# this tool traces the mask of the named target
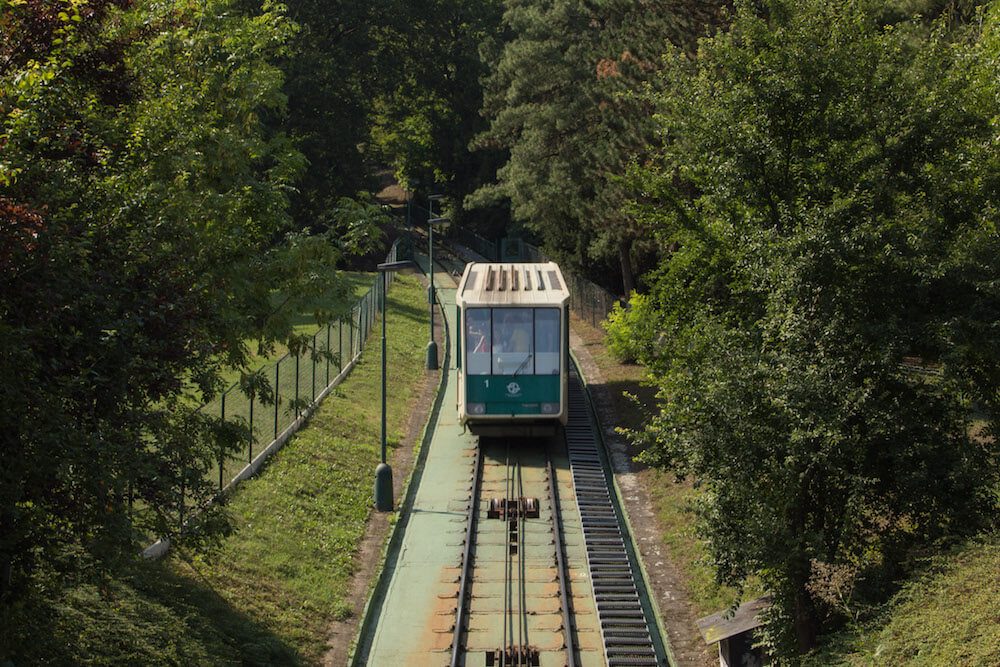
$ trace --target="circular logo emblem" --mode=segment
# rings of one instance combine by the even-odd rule
[[[519,395],[521,391],[520,385],[516,382],[510,382],[506,387],[508,395],[513,397]]]

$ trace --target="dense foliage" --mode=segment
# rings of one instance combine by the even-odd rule
[[[257,338],[264,347],[291,334],[290,311],[332,285],[334,263],[344,253],[359,249],[372,232],[349,205],[323,236],[287,235],[290,225],[288,197],[306,163],[283,132],[275,130],[285,112],[284,75],[275,64],[287,57],[296,27],[272,2],[245,12],[237,2],[40,2],[21,0],[0,4],[0,351],[0,402],[4,407],[0,421],[0,588],[5,602],[30,583],[32,574],[134,557],[137,539],[174,532],[184,505],[200,504],[212,491],[203,473],[241,434],[196,413],[191,406],[218,389],[220,366],[246,366],[248,339]],[[275,306],[271,293],[280,287],[293,297]]]
[[[371,189],[371,177],[366,167],[363,145],[370,131],[373,94],[379,89],[377,62],[378,26],[392,15],[396,0],[371,2],[314,0],[291,0],[286,3],[288,15],[298,28],[290,39],[288,52],[280,64],[286,75],[284,90],[288,97],[288,113],[281,124],[306,159],[308,166],[291,194],[293,216],[299,228],[320,229],[329,223],[338,198]]]
[[[760,0],[654,3],[645,0],[319,1],[189,0],[0,0],[0,544],[0,600],[5,605],[61,574],[134,557],[138,538],[174,531],[183,510],[209,497],[204,471],[244,434],[199,415],[191,406],[218,389],[221,366],[241,368],[244,386],[266,401],[268,381],[249,371],[247,340],[304,351],[290,329],[297,306],[334,287],[338,259],[370,250],[382,240],[383,211],[366,194],[376,169],[389,166],[407,192],[444,191],[454,221],[498,236],[525,229],[568,269],[632,296],[607,322],[609,347],[622,358],[646,364],[659,391],[659,407],[638,439],[648,463],[693,478],[700,487],[700,524],[720,580],[737,585],[758,580],[775,595],[766,639],[783,659],[810,648],[820,632],[882,600],[914,550],[980,528],[996,512],[998,473],[995,415],[1000,401],[1000,297],[996,259],[1000,254],[1000,3],[969,0]]]
[[[398,2],[386,20],[379,37],[379,87],[373,101],[372,134],[372,152],[393,168],[398,182],[409,192],[438,192],[447,195],[447,213],[457,224],[484,229],[493,221],[493,231],[501,235],[506,218],[502,210],[468,216],[462,205],[465,196],[493,177],[499,156],[489,152],[474,153],[468,148],[471,139],[485,128],[485,121],[480,115],[483,93],[480,81],[488,72],[479,52],[500,39],[500,4],[498,0],[436,0],[429,2]]]
[[[490,129],[477,138],[476,145],[509,151],[509,158],[497,173],[497,181],[480,189],[468,202],[474,206],[508,201],[513,219],[535,233],[550,254],[575,269],[628,294],[634,286],[634,261],[648,258],[651,247],[623,205],[628,191],[621,178],[629,161],[645,155],[654,130],[650,110],[634,93],[648,84],[659,67],[661,51],[671,42],[686,44],[712,20],[722,2],[685,2],[663,5],[632,0],[586,3],[568,1],[545,2],[514,0],[505,3],[504,23],[511,37],[503,46],[484,51],[492,66],[486,86],[484,113],[490,118]]]
[[[976,45],[936,23],[930,33],[919,22],[882,23],[877,2],[772,2],[762,16],[751,3],[738,3],[731,28],[701,43],[695,59],[676,51],[667,55],[662,93],[654,96],[662,145],[655,163],[633,171],[643,197],[636,210],[670,255],[657,272],[652,293],[658,309],[655,351],[644,355],[659,387],[659,410],[639,438],[647,447],[644,460],[693,477],[702,487],[701,524],[721,579],[737,585],[756,575],[774,595],[768,641],[784,656],[811,648],[823,621],[853,614],[881,594],[912,546],[977,529],[996,512],[997,452],[994,438],[970,436],[972,408],[996,413],[1000,387],[997,197],[996,81],[984,86],[985,63]]]

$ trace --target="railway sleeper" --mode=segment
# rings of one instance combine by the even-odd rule
[[[585,529],[589,527],[597,528],[603,526],[611,526],[618,527],[618,521],[614,518],[602,518],[588,517],[584,519]]]
[[[649,633],[644,618],[637,618],[633,616],[624,617],[619,614],[615,616],[601,619],[602,631],[634,629]]]
[[[598,554],[594,554],[589,556],[589,564],[592,570],[596,564],[598,566],[605,565],[623,565],[627,562],[622,555],[614,556],[606,556]]]
[[[612,627],[604,628],[604,636],[610,638],[637,638],[649,640],[649,633],[645,627],[628,627],[622,628]]]
[[[637,604],[639,603],[638,594],[633,590],[632,592],[627,591],[621,592],[602,592],[596,594],[597,602],[627,602]]]
[[[649,644],[643,645],[634,645],[612,646],[606,648],[606,654],[608,658],[630,656],[640,657],[655,656],[655,652]]]
[[[577,507],[596,507],[594,506],[606,507],[610,507],[610,497],[607,491],[595,491],[583,490],[578,487],[577,494]]]
[[[540,663],[540,654],[538,649],[530,646],[511,646],[504,648],[499,648],[486,654],[486,667],[498,667],[503,664],[506,667],[539,667]]]

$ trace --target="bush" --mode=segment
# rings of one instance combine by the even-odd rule
[[[608,317],[602,324],[606,332],[605,341],[613,356],[621,363],[648,363],[653,351],[656,330],[654,309],[650,297],[633,291],[626,306],[616,303]]]

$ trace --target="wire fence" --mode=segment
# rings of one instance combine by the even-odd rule
[[[217,469],[209,474],[210,482],[217,483],[220,496],[238,483],[256,474],[266,459],[283,445],[303,424],[322,399],[347,376],[359,358],[380,311],[381,274],[376,274],[369,289],[351,308],[346,317],[320,328],[306,345],[262,366],[253,374],[265,378],[270,388],[265,399],[261,382],[236,383],[216,398],[198,408],[201,413],[234,425],[247,434],[241,449],[219,457]],[[198,511],[198,502],[182,484],[177,507],[177,532],[183,532],[187,520]],[[170,549],[170,539],[160,538],[144,549],[142,554],[148,558],[158,558]],[[392,246],[385,260],[392,263],[406,253],[402,236]],[[393,282],[394,272],[387,272],[387,286]]]
[[[491,261],[498,261],[499,257],[497,244],[482,237],[468,230],[459,228],[455,228],[451,230],[451,237],[472,250]]]
[[[301,427],[323,398],[347,376],[360,357],[382,306],[380,302],[382,274],[376,274],[367,292],[355,302],[346,316],[320,328],[306,345],[262,366],[253,374],[266,378],[270,387],[266,401],[254,391],[262,391],[260,383],[236,383],[216,398],[198,408],[201,413],[234,425],[248,434],[240,451],[219,457],[217,469],[209,475],[209,481],[218,485],[219,496],[258,471],[269,456],[275,452]],[[177,509],[177,531],[183,533],[186,521],[198,511],[197,502],[181,484]],[[390,262],[411,258],[411,241],[403,235],[393,243],[385,261]],[[142,551],[146,558],[159,558],[170,549],[170,539],[160,538]],[[395,272],[386,272],[386,288],[394,282]]]
[[[608,315],[619,298],[604,288],[569,271],[562,271],[570,294],[570,307],[573,312],[596,328]],[[500,246],[466,229],[452,229],[451,237],[491,261],[501,261],[499,254]],[[521,242],[520,247],[520,261],[537,262],[547,262],[551,259],[538,248],[530,244]]]
[[[326,393],[340,382],[357,360],[363,349],[380,310],[379,300],[381,275],[377,274],[368,290],[354,305],[346,316],[319,329],[312,337],[310,343],[295,354],[290,352],[258,369],[256,373],[269,381],[273,394],[266,402],[252,390],[237,383],[199,409],[205,414],[216,416],[221,420],[250,427],[242,452],[219,458],[217,481],[220,492],[229,484],[243,478],[249,466],[274,443],[287,438],[301,423],[301,418],[311,412]],[[387,263],[396,261],[402,239],[397,239],[386,258]],[[387,283],[392,284],[394,272],[387,272]]]

